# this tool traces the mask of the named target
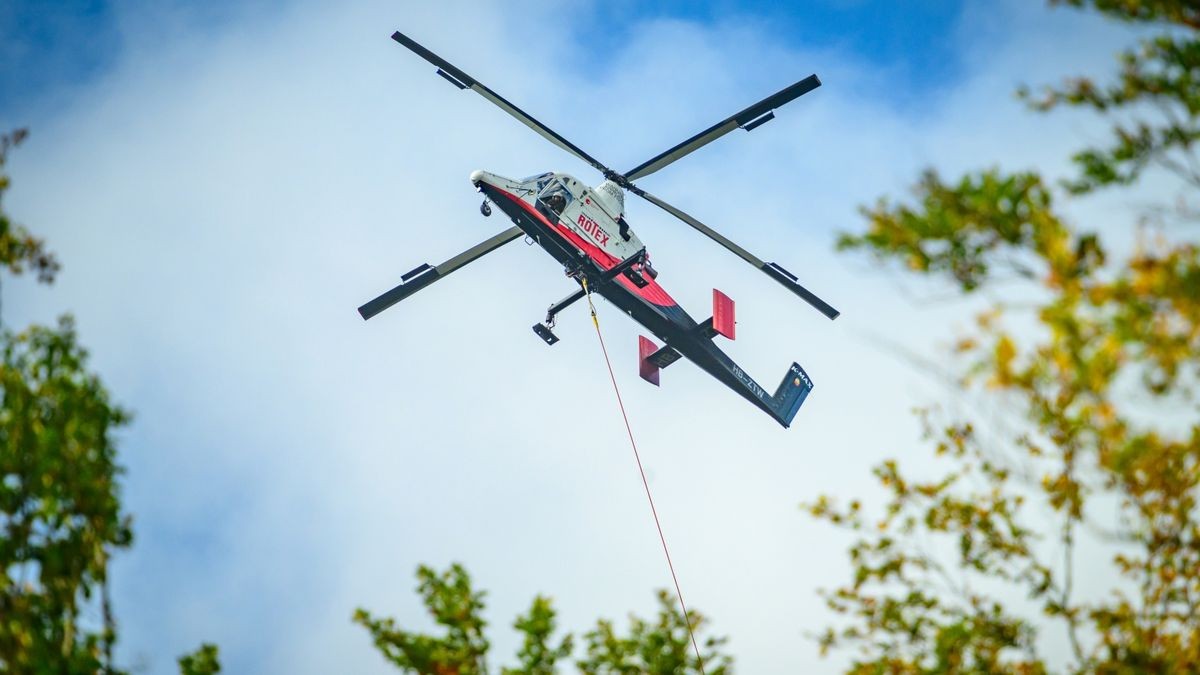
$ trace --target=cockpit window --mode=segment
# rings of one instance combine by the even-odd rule
[[[571,193],[560,185],[555,185],[543,192],[540,199],[552,210],[557,214],[561,214],[572,199]]]
[[[539,205],[551,211],[556,215],[560,215],[574,198],[572,194],[560,180],[555,180],[544,188],[538,198]]]
[[[553,177],[553,173],[546,173],[530,176],[522,179],[521,183],[527,183],[536,182],[536,189],[539,193],[550,180]]]

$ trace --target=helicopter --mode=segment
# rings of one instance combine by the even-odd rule
[[[536,243],[563,266],[565,274],[580,288],[549,306],[545,319],[532,329],[549,346],[559,341],[553,330],[558,313],[594,292],[618,307],[664,343],[660,346],[646,336],[639,336],[639,376],[658,387],[661,370],[684,357],[788,428],[814,384],[798,363],[793,363],[772,394],[766,391],[713,342],[718,335],[731,340],[736,337],[734,300],[714,288],[712,316],[699,324],[662,288],[645,246],[625,219],[624,195],[627,191],[652,203],[724,247],[801,298],[832,320],[840,312],[800,284],[797,276],[775,262],[765,262],[695,218],[637,186],[634,182],[658,171],[736,129],[752,131],[773,119],[775,110],[822,85],[817,75],[811,75],[715,124],[622,174],[614,171],[477,80],[397,30],[391,38],[437,68],[436,73],[458,89],[474,91],[552,143],[598,170],[604,178],[595,188],[566,173],[547,172],[517,180],[477,169],[470,176],[470,182],[484,197],[480,213],[490,217],[494,203],[515,225],[438,265],[422,264],[402,275],[400,284],[357,308],[365,321],[431,284],[519,237]]]

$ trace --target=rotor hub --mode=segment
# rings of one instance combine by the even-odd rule
[[[597,200],[606,211],[616,219],[623,217],[624,211],[624,191],[618,183],[611,179],[606,179],[595,189],[595,193]]]

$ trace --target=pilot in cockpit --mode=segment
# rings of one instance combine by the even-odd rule
[[[565,197],[560,193],[555,193],[546,198],[547,205],[557,214],[561,215],[566,205]]]

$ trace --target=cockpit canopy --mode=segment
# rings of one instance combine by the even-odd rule
[[[547,183],[554,177],[554,173],[550,172],[534,175],[525,178],[520,181],[523,183],[532,183],[536,182],[536,191],[540,193]]]
[[[531,178],[536,181],[538,193],[537,199],[539,203],[552,210],[555,214],[560,215],[570,203],[574,200],[575,196],[566,184],[566,180],[562,177],[556,177],[552,172]]]

